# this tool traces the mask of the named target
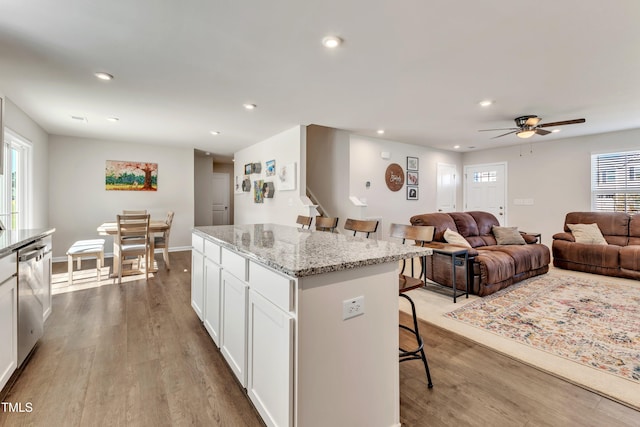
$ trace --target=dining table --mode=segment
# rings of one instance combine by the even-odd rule
[[[171,227],[165,220],[150,219],[149,230],[149,237],[150,243],[149,252],[151,255],[150,272],[154,272],[158,270],[155,266],[154,257],[155,248],[153,234],[156,233],[163,233]],[[116,220],[111,222],[103,222],[97,229],[99,235],[109,235],[114,236],[118,233]],[[114,240],[113,270],[110,277],[118,277],[119,272],[121,267],[120,262],[120,258],[117,254],[116,243]]]

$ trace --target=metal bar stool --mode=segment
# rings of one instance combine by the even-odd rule
[[[406,260],[403,260],[402,267],[399,277],[399,296],[408,300],[411,306],[413,324],[413,328],[400,324],[399,327],[411,333],[415,338],[417,343],[417,347],[413,349],[405,349],[400,346],[399,353],[399,361],[402,362],[412,360],[422,360],[426,372],[428,388],[432,388],[433,386],[427,359],[424,349],[424,342],[419,330],[418,322],[416,312],[415,305],[411,298],[405,293],[411,290],[424,286],[424,280],[403,274],[406,266]],[[424,243],[432,240],[434,231],[434,227],[430,226],[413,226],[397,224],[392,224],[391,229],[390,236],[402,239],[403,245],[407,239],[414,240],[416,245],[424,246]],[[412,274],[413,272],[413,258],[412,260]]]

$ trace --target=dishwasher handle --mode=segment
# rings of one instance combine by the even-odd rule
[[[38,247],[33,250],[23,253],[20,254],[18,261],[21,262],[26,262],[35,258],[37,262],[38,261],[44,256],[44,248],[46,247]]]

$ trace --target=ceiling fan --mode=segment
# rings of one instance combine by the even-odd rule
[[[535,134],[542,135],[546,135],[552,132],[542,128],[549,127],[553,127],[572,124],[586,123],[584,118],[578,119],[539,124],[542,119],[535,115],[526,115],[515,118],[515,122],[518,127],[510,128],[487,129],[479,130],[479,132],[486,131],[509,130],[509,132],[496,136],[490,139],[502,137],[514,133],[520,138],[529,138]]]

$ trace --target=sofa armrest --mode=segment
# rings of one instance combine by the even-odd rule
[[[571,233],[567,232],[561,232],[553,235],[553,239],[556,240],[562,240],[570,242],[575,242],[575,238],[574,237]]]
[[[519,231],[521,232],[520,233],[523,238],[527,244],[531,244],[540,243],[542,242],[538,240],[541,239],[541,233]]]

